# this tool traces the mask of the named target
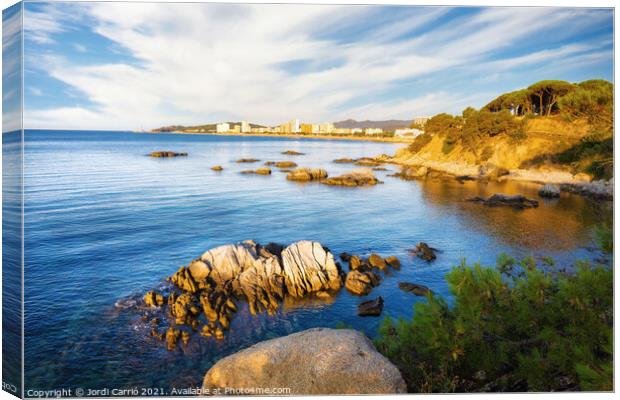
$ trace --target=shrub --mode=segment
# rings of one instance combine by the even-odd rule
[[[455,300],[451,308],[443,298],[429,294],[426,302],[416,302],[412,321],[384,319],[380,329],[380,335],[376,342],[377,348],[400,368],[411,392],[519,391],[586,390],[612,390],[613,376],[612,372],[613,280],[612,270],[605,266],[592,267],[587,263],[579,263],[574,274],[554,272],[554,265],[538,268],[532,257],[518,263],[508,256],[498,258],[498,268],[484,268],[477,264],[473,266],[462,265],[452,270],[446,277]]]
[[[409,150],[414,153],[418,152],[432,140],[432,135],[425,133],[421,135],[420,135],[414,139],[414,140],[409,146]]]

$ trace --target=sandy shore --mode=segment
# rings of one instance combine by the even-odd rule
[[[401,143],[408,144],[412,142],[414,138],[388,138],[384,137],[360,136],[345,135],[341,136],[325,135],[309,135],[287,134],[257,133],[219,133],[187,132],[175,131],[173,132],[137,132],[135,133],[156,134],[173,134],[196,135],[223,136],[235,136],[258,137],[278,137],[302,139],[320,139],[341,140],[364,141],[378,142],[397,143]]]

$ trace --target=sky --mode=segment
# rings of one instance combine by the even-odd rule
[[[561,79],[574,82],[596,78],[613,80],[613,11],[609,9],[561,8],[505,8],[370,6],[207,4],[191,3],[24,3],[24,123],[26,128],[71,129],[150,129],[166,125],[192,125],[216,122],[245,120],[270,126],[295,118],[309,122],[332,122],[350,118],[360,120],[408,119],[445,112],[459,113],[468,106],[480,107],[501,93],[525,87],[541,79]]]

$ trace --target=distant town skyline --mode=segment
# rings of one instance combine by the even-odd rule
[[[407,119],[444,112],[458,113],[467,106],[480,107],[498,94],[529,85],[541,79],[561,79],[575,82],[587,79],[613,79],[613,13],[611,9],[533,8],[418,7],[167,3],[24,3],[25,59],[25,128],[92,129],[150,129],[167,125],[198,125],[213,121],[250,121],[275,126],[295,117],[303,121],[330,122],[348,119],[365,120]]]

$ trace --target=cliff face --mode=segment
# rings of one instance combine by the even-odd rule
[[[561,181],[588,180],[583,174],[575,175],[569,166],[553,162],[554,156],[563,152],[578,144],[589,133],[586,123],[566,123],[556,119],[541,118],[526,122],[524,138],[518,140],[502,135],[485,139],[476,145],[474,149],[465,147],[462,143],[457,143],[451,148],[446,149],[445,142],[446,138],[442,134],[434,135],[429,141],[416,151],[408,147],[399,150],[391,160],[401,165],[423,166],[433,170],[451,174],[476,176],[481,175],[481,171],[490,166],[503,168],[510,171],[512,177],[517,178],[529,173],[546,174],[548,179],[539,179],[549,181]],[[556,175],[555,179],[549,175]]]

